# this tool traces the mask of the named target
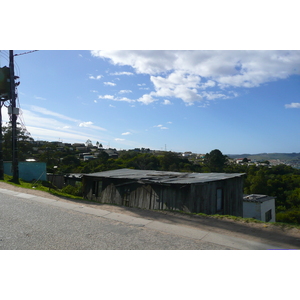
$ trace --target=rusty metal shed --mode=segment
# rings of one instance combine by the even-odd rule
[[[102,203],[107,203],[147,209],[158,209],[177,210],[189,212],[212,214],[226,214],[242,216],[243,210],[243,173],[186,173],[163,171],[126,169],[120,169],[83,175],[84,197],[87,199],[96,201]]]

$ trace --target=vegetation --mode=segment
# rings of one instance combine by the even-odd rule
[[[164,152],[152,153],[146,149],[142,151],[120,151],[117,158],[110,157],[108,153],[104,151],[101,144],[97,142],[95,148],[90,140],[85,143],[88,152],[93,146],[96,154],[95,160],[84,161],[82,152],[65,145],[58,147],[55,143],[47,142],[40,144],[32,139],[27,131],[18,126],[18,139],[19,161],[30,158],[47,163],[47,171],[51,173],[56,165],[56,174],[79,173],[90,173],[123,168],[127,168],[147,170],[175,171],[180,172],[212,172],[245,173],[244,190],[244,194],[264,194],[276,197],[276,210],[277,214],[276,218],[278,222],[287,222],[300,224],[300,169],[296,169],[286,165],[271,166],[267,163],[259,166],[250,164],[247,158],[244,158],[242,164],[238,164],[234,163],[218,149],[213,150],[202,157],[193,156],[188,158],[173,152]],[[54,189],[44,182],[39,182],[28,188],[36,188],[49,191],[49,189],[54,193],[63,193],[77,197],[82,195],[82,187],[78,186],[76,187],[68,186],[60,191]],[[3,157],[4,161],[11,161],[11,127],[9,124],[3,127]]]

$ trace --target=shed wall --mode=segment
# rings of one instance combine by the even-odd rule
[[[160,210],[178,210],[187,212],[211,214],[227,214],[231,215],[242,216],[243,202],[243,179],[239,177],[230,179],[196,184],[177,184],[167,185],[151,183],[145,184],[139,183],[135,181],[123,179],[104,178],[98,177],[84,177],[84,197],[101,203],[114,204],[145,209]],[[217,212],[217,189],[222,189],[223,203],[222,210]]]
[[[42,162],[20,162],[18,163],[19,173],[19,178],[23,179],[25,181],[39,180],[43,180],[46,181],[47,179],[46,167],[46,163]],[[10,176],[14,175],[13,174],[12,169],[12,162],[4,162],[4,173]]]

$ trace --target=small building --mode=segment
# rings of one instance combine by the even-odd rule
[[[256,194],[252,194],[250,195],[244,195],[243,200],[243,217],[246,218],[252,218],[263,221],[264,222],[275,222],[276,220],[275,205],[275,197],[273,197],[265,195]]]
[[[243,212],[243,173],[228,174],[222,173],[187,173],[145,170],[119,169],[114,170],[83,175],[83,182],[84,198],[102,203],[114,204],[145,209],[176,210],[195,213],[216,214],[225,214],[238,216],[242,216]]]
[[[92,155],[84,155],[83,158],[84,161],[89,161],[94,159],[96,158]]]
[[[72,173],[74,174],[69,174],[64,176],[64,182],[65,186],[70,185],[75,186],[81,183],[82,182],[82,178],[83,174],[81,173]]]
[[[24,161],[26,162],[18,162],[19,176],[22,179],[29,182],[33,180],[38,180],[45,181],[47,180],[46,163],[44,162],[28,161]],[[13,162],[4,162],[4,174],[6,174],[10,176],[13,176],[12,163]]]

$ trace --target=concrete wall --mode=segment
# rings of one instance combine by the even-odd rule
[[[259,220],[261,220],[261,203],[259,202],[252,202],[244,201],[243,204],[243,217],[246,218],[253,218]]]
[[[264,221],[265,221],[265,213],[270,210],[272,211],[272,217],[270,221],[268,222],[274,222],[276,221],[275,204],[275,199],[270,199],[272,200],[262,202],[261,205],[261,220]]]
[[[254,218],[261,221],[265,222],[265,213],[270,210],[272,211],[272,217],[270,221],[268,222],[276,222],[275,203],[275,199],[269,199],[271,200],[261,202],[257,201],[249,202],[251,201],[244,201],[243,204],[243,217],[246,218]]]
[[[42,162],[19,162],[18,167],[19,165],[19,178],[20,178],[25,181],[39,180],[43,180],[45,181],[47,180],[46,167],[46,163]],[[12,167],[12,162],[4,162],[4,174],[6,174],[10,176],[13,176]]]

